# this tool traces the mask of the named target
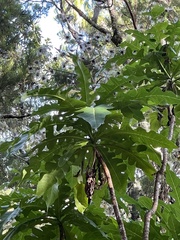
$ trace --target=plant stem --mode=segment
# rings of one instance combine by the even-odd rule
[[[105,175],[106,176],[109,189],[110,194],[113,207],[116,218],[119,228],[120,235],[122,240],[127,240],[127,237],[126,232],[122,218],[120,212],[118,204],[116,197],[115,192],[111,175],[109,170],[100,153],[96,150],[96,156],[100,164],[102,165]]]
[[[60,236],[60,240],[65,240],[66,239],[64,229],[61,223],[59,221],[59,226]]]
[[[157,170],[155,181],[154,190],[154,195],[153,199],[152,208],[145,214],[144,225],[143,236],[143,240],[149,240],[150,226],[150,221],[152,217],[152,216],[157,210],[158,206],[159,198],[161,183],[163,177],[166,170],[167,163],[168,159],[168,152],[167,148],[163,148],[165,149],[162,149],[162,163],[161,167],[158,172]],[[168,140],[172,140],[174,130],[175,120],[175,116],[172,108],[171,110],[169,105],[168,110],[169,114],[170,112],[169,119],[170,117],[169,125],[169,129]]]

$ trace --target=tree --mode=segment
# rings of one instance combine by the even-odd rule
[[[37,69],[40,69],[39,62],[42,64],[46,60],[43,54],[43,60],[39,51],[42,49],[41,43],[40,30],[36,24],[37,18],[35,14],[32,14],[32,10],[27,8],[18,1],[7,1],[1,0],[0,3],[1,7],[0,14],[0,57],[0,100],[0,143],[5,140],[10,140],[19,135],[23,128],[26,128],[30,121],[30,110],[35,107],[35,103],[33,107],[30,101],[23,102],[21,99],[22,93],[27,90],[37,87],[35,75],[37,74]],[[25,154],[20,152],[8,157],[3,154],[0,154],[1,158],[0,169],[0,183],[8,182],[12,179],[13,171],[18,171],[20,166],[23,166],[27,164],[24,160]],[[36,65],[36,72],[33,67]]]
[[[6,151],[10,154],[23,148],[24,142],[29,140],[31,147],[28,153],[29,159],[29,165],[23,169],[21,176],[15,178],[14,181],[20,180],[25,188],[18,186],[17,190],[2,194],[1,199],[1,206],[5,206],[1,211],[1,229],[5,228],[2,239],[30,239],[34,238],[47,239],[146,239],[179,239],[179,179],[171,168],[171,152],[178,153],[176,142],[178,138],[179,112],[179,33],[180,25],[179,21],[172,23],[167,21],[156,22],[145,31],[127,30],[127,40],[121,43],[122,52],[117,52],[115,56],[107,60],[102,67],[109,72],[114,65],[120,70],[118,75],[108,77],[94,86],[94,72],[80,60],[78,55],[68,54],[75,67],[74,84],[61,83],[59,87],[45,87],[33,90],[27,93],[27,97],[35,98],[42,103],[38,110],[33,112],[33,115],[38,117],[29,125],[29,130],[11,142],[6,142],[1,145],[0,151]],[[153,197],[142,196],[135,200],[127,194],[129,186],[134,180],[138,169],[147,177],[154,182]],[[165,12],[163,7],[156,5],[146,14],[155,20]],[[102,205],[112,204],[116,217],[107,217]],[[136,208],[140,217],[134,221],[128,217],[132,203]],[[149,123],[149,127],[143,128],[143,123]],[[39,133],[41,137],[38,142],[37,138]]]

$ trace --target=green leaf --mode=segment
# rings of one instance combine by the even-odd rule
[[[180,221],[180,208],[179,210],[180,202],[180,178],[177,176],[176,175],[173,171],[169,170],[169,168],[168,167],[166,173],[166,177],[167,185],[168,183],[171,188],[173,190],[169,192],[169,194],[175,201],[171,206],[171,210],[178,220]]]
[[[1,143],[0,146],[0,151],[2,152],[6,152],[10,147],[11,146],[12,146],[13,141],[8,142],[8,141]]]
[[[47,207],[47,209],[54,203],[58,196],[59,191],[58,188],[59,184],[57,183],[54,184],[46,190],[46,191],[43,196],[44,199],[46,203]]]
[[[138,202],[142,208],[145,208],[149,210],[150,208],[151,210],[152,203],[152,199],[151,199],[147,197],[143,196],[139,198],[138,201]]]
[[[91,240],[94,239],[100,239],[98,240],[108,239],[110,240],[106,233],[106,230],[105,232],[101,230],[100,226],[96,224],[97,223],[86,216],[86,212],[83,213],[85,214],[82,214],[76,210],[71,210],[73,211],[68,211],[68,213],[63,220],[63,222],[68,224],[70,226],[74,225],[77,226],[86,237],[85,239]],[[74,234],[76,234],[75,232]],[[117,225],[116,226],[117,228]]]
[[[129,223],[125,223],[125,225],[127,233],[128,239],[132,239],[141,240],[142,238],[142,230],[143,232],[142,224],[137,222],[130,221]]]
[[[17,225],[12,229],[9,231],[8,232],[3,239],[4,240],[12,240],[12,237],[18,233],[18,232],[23,231],[26,227],[27,226],[31,226],[31,224],[35,225],[37,221],[37,223],[43,223],[40,221],[42,218],[42,216],[38,216],[33,218],[25,220],[24,220]]]
[[[68,240],[74,240],[76,236],[77,240],[79,237],[79,239],[83,239],[84,235],[84,233],[80,230],[78,226],[77,227],[75,226],[71,226],[71,228],[69,228],[68,223],[66,226],[64,223],[63,228],[65,232],[65,235]]]
[[[97,89],[97,94],[100,95],[100,99],[96,102],[102,104],[110,102],[111,104],[111,99],[114,98],[114,93],[119,92],[120,88],[120,87],[124,86],[124,85],[127,81],[127,79],[120,76],[121,77],[114,78],[110,78],[107,83],[103,83],[101,84],[99,89]]]
[[[151,10],[149,13],[146,13],[149,15],[156,19],[156,18],[162,14],[165,10],[163,6],[157,5],[155,5]]]
[[[90,124],[93,129],[97,129],[100,125],[104,123],[106,115],[110,114],[111,112],[107,110],[108,107],[101,105],[100,106],[92,107],[86,107],[80,110],[79,111],[83,112],[77,115],[77,116],[84,119],[86,121]]]
[[[134,130],[128,126],[122,126],[122,128],[120,129],[113,129],[106,131],[100,133],[99,138],[103,140],[104,139],[106,140],[106,144],[108,143],[109,139],[111,139],[111,143],[118,147],[121,143],[122,144],[125,140],[129,142],[132,141],[132,142],[144,145],[156,147],[161,147],[168,148],[170,151],[177,148],[177,146],[171,141],[170,141],[163,136],[159,134],[152,131],[148,132],[141,128],[134,129]]]
[[[81,168],[79,166],[71,165],[70,170],[66,175],[66,178],[68,182],[70,187],[73,188],[76,186],[78,181],[77,176]]]
[[[148,99],[149,104],[151,105],[151,101],[153,104],[162,105],[176,104],[180,103],[180,99],[179,96],[175,95],[173,92],[169,91],[164,92],[160,89],[158,88],[154,88],[152,91],[144,93],[143,92],[138,95],[139,98],[144,98],[144,97]]]
[[[58,174],[58,172],[59,171],[55,170],[50,173],[44,174],[40,181],[39,181],[37,185],[37,189],[36,193],[38,197],[40,197],[46,193],[46,191],[56,183],[56,178]]]
[[[149,39],[149,36],[143,32],[141,32],[137,30],[127,30],[127,33],[132,34],[139,42],[143,42],[143,44],[147,44],[151,49],[155,49],[157,45],[157,43],[153,42]],[[131,51],[132,56],[131,57],[133,56],[132,52]]]
[[[60,109],[60,105],[57,103],[49,105],[45,105],[43,106],[38,108],[38,110],[33,112],[33,115],[39,115],[37,114],[41,115],[54,111],[59,111]]]
[[[85,193],[85,185],[82,183],[79,184],[79,183],[75,186],[74,190],[75,204],[79,212],[82,213],[84,212],[88,205],[88,199]]]
[[[172,150],[176,148],[176,145],[172,142],[165,138],[159,134],[152,131],[148,132],[147,133],[144,129],[140,128],[133,130],[129,128],[125,128],[125,129],[120,130],[120,134],[125,137],[129,137],[136,143],[145,144],[149,146],[158,147],[162,147],[167,148],[170,150]]]
[[[102,221],[101,219],[101,228],[107,235],[107,239],[113,240],[117,240],[119,238],[119,234],[118,227],[117,223],[115,219],[111,217],[107,217],[109,218],[106,218],[106,221]]]
[[[152,39],[154,39],[155,40],[157,44],[162,42],[161,41],[161,40],[167,38],[166,31],[168,24],[168,22],[162,22],[158,23],[151,28],[151,29],[147,31],[149,34],[150,39],[152,35]]]
[[[180,221],[179,221],[171,214],[168,220],[168,226],[170,230],[170,231],[172,234],[173,239],[175,240],[179,240],[180,236],[180,230],[179,225],[180,227]]]
[[[149,239],[160,240],[169,240],[169,238],[170,237],[166,236],[166,234],[161,234],[162,228],[161,230],[161,226],[158,226],[154,220],[153,218],[151,221],[150,230],[150,232]]]
[[[178,78],[180,71],[180,61],[177,61],[177,60],[173,62],[172,71],[172,78],[176,77],[177,75],[177,79]]]
[[[20,206],[19,208],[18,206],[17,208],[9,210],[2,215],[1,214],[0,221],[0,233],[2,233],[3,229],[4,226],[8,223],[12,221],[20,214],[21,210]]]
[[[180,102],[180,97],[172,92],[170,91],[163,92],[160,88],[156,87],[151,90],[152,91],[147,90],[143,87],[138,88],[140,89],[131,90],[126,93],[119,93],[116,100],[117,101],[121,103],[121,105],[123,105],[121,102],[125,102],[125,106],[127,103],[128,105],[133,104],[139,104],[151,106],[158,105],[162,105],[179,104]]]
[[[50,100],[57,100],[59,104],[58,106],[56,103],[50,105],[50,106],[46,104],[46,105],[41,107],[36,111],[34,111],[33,115],[46,113],[51,111],[55,110],[67,111],[81,108],[86,105],[85,102],[69,96],[68,95],[67,93],[63,93],[60,89],[42,88],[41,87],[38,91],[36,90],[30,91],[26,97],[30,97],[29,96],[33,97],[37,97],[44,100],[45,97]]]
[[[23,148],[23,147],[25,143],[28,139],[29,137],[28,133],[23,133],[20,137],[16,138],[12,143],[11,141],[11,145],[9,147],[9,151],[12,155],[12,153],[17,153],[18,150]]]
[[[175,172],[171,171],[172,170],[167,169],[166,174],[166,179],[167,183],[171,186],[172,190],[169,194],[175,199],[175,203],[180,206],[180,178],[177,176],[176,176]]]
[[[40,88],[39,90],[35,90],[37,89],[27,92],[29,93],[25,93],[22,97],[22,100],[24,100],[30,96],[33,97],[31,96],[36,97],[46,97],[52,99],[60,100],[64,101],[65,99],[65,97],[59,93],[61,92],[60,89],[44,88]]]
[[[91,76],[89,71],[88,68],[86,68],[82,61],[80,61],[78,57],[74,56],[73,58],[75,65],[75,70],[78,76],[78,80],[77,80],[79,84],[81,91],[81,100],[89,104],[91,103],[91,96],[90,91],[91,93],[90,86],[90,82]]]

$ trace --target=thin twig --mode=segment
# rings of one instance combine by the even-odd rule
[[[122,240],[127,240],[127,237],[126,232],[122,218],[120,212],[118,204],[116,197],[114,188],[111,175],[109,170],[100,153],[96,150],[96,156],[99,162],[102,166],[106,177],[109,189],[110,194],[113,207],[116,218],[119,228],[120,235]]]
[[[163,148],[165,149],[162,149],[162,163],[161,167],[157,173],[156,174],[154,189],[154,195],[152,207],[145,215],[144,224],[143,236],[143,240],[149,240],[150,226],[150,221],[152,217],[152,215],[154,215],[157,210],[159,201],[160,190],[162,178],[163,177],[166,170],[166,168],[168,160],[168,152],[167,148]],[[174,130],[175,122],[175,116],[172,108],[169,105],[168,109],[169,115],[168,117],[170,118],[169,121],[169,129],[168,140],[172,140]]]
[[[19,115],[6,114],[2,114],[1,113],[0,118],[5,119],[10,119],[14,118],[21,119],[31,116],[31,114],[22,115],[18,116]]]
[[[131,17],[133,23],[134,29],[138,30],[137,29],[136,20],[134,15],[131,9],[129,2],[126,0],[124,0],[125,3],[127,7]]]
[[[51,0],[51,2],[55,7],[56,8],[60,11],[61,11],[61,3],[59,8],[58,6],[54,0]]]

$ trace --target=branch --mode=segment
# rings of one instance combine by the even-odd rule
[[[101,32],[105,34],[109,33],[109,31],[102,27],[97,24],[88,17],[78,8],[70,1],[69,0],[65,0],[78,14],[92,26]]]
[[[134,15],[131,9],[130,5],[127,0],[124,0],[125,3],[127,7],[131,17],[133,23],[134,29],[138,30],[137,29],[136,20]]]
[[[122,240],[127,240],[127,237],[126,232],[122,218],[120,212],[118,204],[116,197],[114,188],[110,172],[100,153],[96,150],[96,156],[100,164],[102,165],[105,175],[106,176],[109,189],[110,194],[113,207],[116,218],[118,224],[121,237]]]
[[[0,114],[0,118],[6,119],[10,119],[14,118],[21,119],[31,116],[31,114],[23,115],[18,116],[10,114]]]
[[[154,194],[152,208],[145,214],[144,225],[143,236],[143,240],[149,240],[150,225],[150,221],[152,217],[152,216],[157,210],[159,200],[160,190],[162,179],[162,178],[164,175],[166,168],[166,167],[168,160],[168,152],[167,148],[163,148],[165,149],[162,149],[162,155],[163,155],[161,168],[160,169],[156,174],[154,190]],[[169,121],[169,129],[168,140],[172,140],[174,129],[175,124],[175,120],[174,109],[169,106],[168,109],[169,117],[168,115]]]
[[[54,5],[64,16],[66,20],[67,26],[69,31],[72,35],[73,37],[79,45],[80,47],[80,40],[78,38],[78,32],[72,28],[72,27],[69,21],[67,20],[66,16],[67,12],[71,9],[68,9],[64,10],[63,5],[61,0],[60,1],[60,8],[58,8],[58,7],[54,2]],[[70,4],[69,6],[68,4],[68,8],[71,8]],[[57,49],[56,49],[56,50],[60,51]]]
[[[112,42],[117,46],[122,42],[122,39],[121,34],[119,30],[118,24],[117,22],[118,16],[113,4],[113,0],[107,0],[108,8],[111,20],[111,24],[113,32]]]

